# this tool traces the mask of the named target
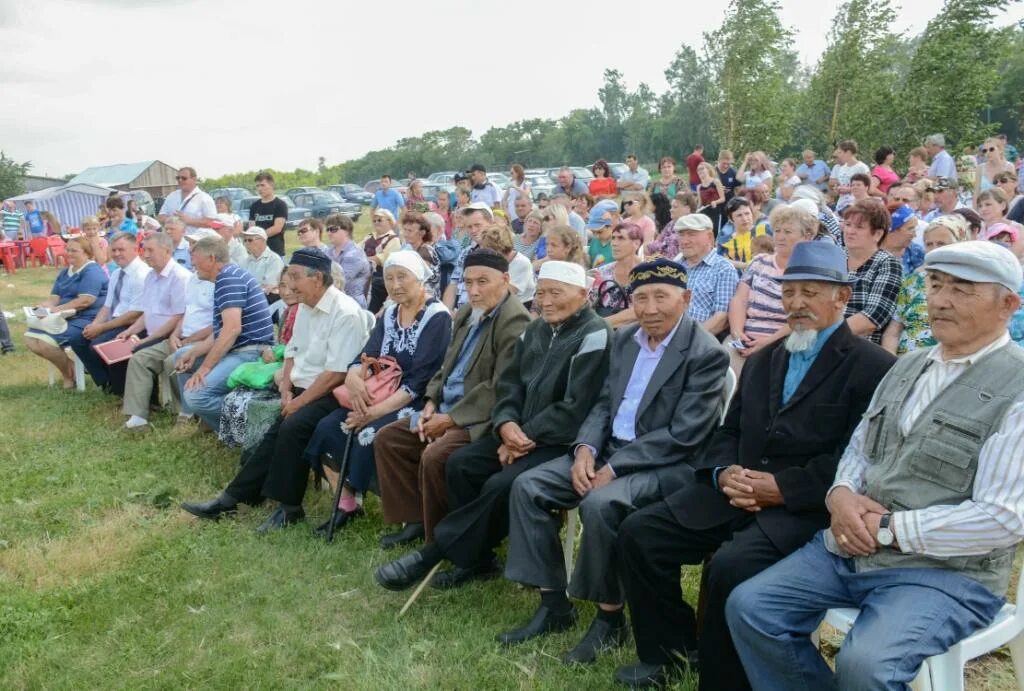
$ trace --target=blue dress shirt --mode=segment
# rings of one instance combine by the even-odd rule
[[[782,403],[787,404],[796,391],[814,362],[817,356],[825,343],[843,322],[842,318],[834,324],[820,331],[813,347],[805,351],[790,353],[788,366],[784,381]]]

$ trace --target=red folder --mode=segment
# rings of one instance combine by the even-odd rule
[[[126,340],[115,339],[99,344],[92,346],[99,355],[105,364],[111,365],[129,360],[133,353],[133,348],[138,344],[138,340],[133,337]]]

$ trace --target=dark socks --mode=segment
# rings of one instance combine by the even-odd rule
[[[541,590],[541,604],[546,607],[551,611],[555,613],[563,613],[568,611],[572,606],[567,597],[565,591],[561,590],[549,590],[551,591]]]
[[[607,611],[598,607],[597,614],[597,618],[613,625],[621,625],[624,621],[624,611],[621,609],[614,611]]]

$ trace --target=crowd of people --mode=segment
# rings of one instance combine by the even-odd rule
[[[1019,462],[1024,441],[1024,341],[1021,205],[1005,141],[986,140],[978,166],[959,170],[937,134],[911,153],[907,175],[895,172],[895,151],[881,147],[870,170],[852,140],[838,143],[832,168],[810,151],[777,164],[761,151],[747,154],[737,169],[727,150],[710,162],[696,146],[680,178],[669,156],[651,177],[631,155],[617,180],[603,159],[587,185],[563,168],[554,192],[535,202],[519,165],[504,193],[478,164],[456,179],[456,191],[428,200],[414,183],[406,199],[384,174],[371,206],[372,231],[359,243],[347,215],[301,221],[296,250],[285,256],[285,207],[268,172],[253,180],[260,198],[244,221],[200,189],[194,168],[184,168],[154,222],[137,223],[113,197],[105,220],[85,218],[67,244],[67,261],[24,341],[73,383],[73,362],[80,360],[97,386],[122,399],[125,434],[145,433],[165,390],[181,433],[207,428],[241,451],[241,467],[218,496],[181,505],[200,519],[216,520],[244,505],[274,504],[257,531],[277,531],[305,520],[304,497],[311,475],[335,486],[339,502],[316,532],[328,536],[365,517],[366,493],[380,494],[385,548],[419,545],[377,568],[375,579],[386,590],[405,590],[431,574],[434,588],[455,588],[500,574],[537,592],[533,617],[496,636],[506,646],[575,627],[581,614],[573,600],[594,602],[596,614],[564,662],[584,665],[633,638],[638,660],[615,671],[617,681],[635,688],[664,685],[687,668],[699,670],[701,689],[903,688],[925,660],[990,623],[1004,602],[1016,545],[1024,535],[1024,491]],[[832,606],[863,610],[831,670],[810,639]],[[680,567],[704,562],[707,575],[702,613],[682,596]],[[559,532],[570,509],[578,509],[583,530],[574,569],[568,574]],[[131,356],[111,363],[94,346],[124,341]],[[508,539],[505,565],[495,551]]]

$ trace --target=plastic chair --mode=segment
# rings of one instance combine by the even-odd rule
[[[962,691],[964,687],[964,667],[968,661],[989,653],[1003,646],[1007,646],[1011,653],[1018,690],[1024,691],[1024,613],[1017,604],[1007,603],[997,614],[992,624],[954,645],[946,653],[926,659],[918,675],[910,687],[916,691]],[[854,608],[830,609],[826,615],[825,622],[845,634],[853,627],[860,610]],[[1014,602],[1024,604],[1024,578],[1019,578]]]
[[[0,242],[0,262],[2,262],[6,272],[12,275],[16,273],[16,268],[20,252],[17,246],[12,242]]]
[[[83,364],[70,347],[64,347],[64,353],[74,362],[74,371],[75,387],[77,391],[84,392],[86,387],[85,382],[85,370]],[[58,375],[63,379],[57,369],[51,365],[48,373],[49,377],[48,381],[51,388],[56,383]]]
[[[65,266],[70,266],[66,253],[66,243],[58,236],[49,236],[47,239],[50,255],[55,266],[59,265],[58,259],[62,259]]]
[[[47,237],[35,237],[29,243],[29,255],[26,264],[30,261],[35,266],[41,266],[49,264],[49,254],[48,256],[49,243]]]

